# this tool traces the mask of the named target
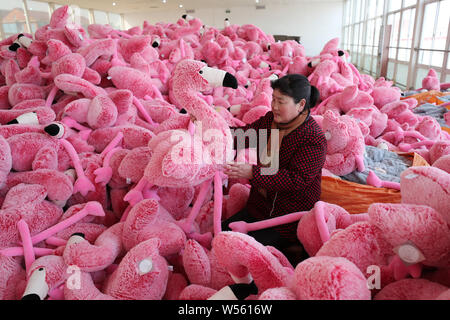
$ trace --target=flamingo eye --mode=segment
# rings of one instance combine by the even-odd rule
[[[203,71],[201,70],[200,69],[199,74],[203,74]]]

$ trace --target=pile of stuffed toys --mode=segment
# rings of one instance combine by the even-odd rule
[[[450,137],[433,117],[416,115],[413,111],[419,104],[415,98],[402,98],[402,92],[389,81],[361,74],[348,60],[349,54],[339,48],[339,39],[330,40],[317,57],[307,57],[303,46],[295,41],[278,42],[254,25],[233,25],[226,19],[223,30],[206,26],[197,18],[184,16],[175,23],[145,24],[125,31],[115,30],[109,25],[92,24],[86,30],[71,22],[68,5],[54,11],[49,23],[32,34],[15,35],[0,42],[0,299],[168,299],[191,299],[226,298],[231,285],[253,282],[257,289],[243,299],[450,299]],[[320,201],[309,212],[299,212],[254,224],[238,222],[231,224],[232,231],[222,232],[219,223],[244,207],[250,191],[248,180],[228,181],[218,158],[230,161],[236,156],[228,151],[232,138],[230,127],[249,124],[270,111],[272,91],[270,81],[289,73],[302,73],[320,90],[321,100],[311,113],[327,135],[328,148],[324,174],[342,176],[355,170],[364,171],[364,146],[419,153],[431,166],[409,168],[402,173],[397,187],[401,190],[402,204],[373,203],[366,213],[350,214],[339,206]],[[298,238],[311,257],[294,266],[274,247],[264,246],[245,233],[251,231],[298,220]],[[175,133],[192,137],[214,129],[224,142],[206,150],[212,161],[189,161],[181,164],[172,158],[178,142],[171,139]],[[424,90],[446,91],[448,84],[440,84],[436,74],[431,71],[423,82]],[[251,152],[237,154],[237,159],[253,160]],[[182,147],[179,152],[195,157],[196,152]],[[374,184],[383,184],[372,176]],[[448,112],[444,119],[450,125]]]

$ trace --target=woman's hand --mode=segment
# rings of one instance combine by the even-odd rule
[[[246,163],[240,163],[234,162],[228,164],[224,166],[225,170],[224,172],[228,175],[229,178],[234,179],[247,179],[249,180],[253,178],[253,165]]]

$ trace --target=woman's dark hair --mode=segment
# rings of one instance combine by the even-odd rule
[[[271,85],[272,89],[277,89],[283,94],[292,97],[295,103],[297,103],[304,99],[306,99],[305,110],[309,111],[313,107],[314,107],[319,99],[320,95],[318,89],[314,86],[312,86],[306,77],[302,75],[298,74],[289,74],[281,78],[273,81],[272,80]]]

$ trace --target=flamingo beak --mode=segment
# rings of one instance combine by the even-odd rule
[[[21,300],[44,300],[48,294],[49,288],[45,280],[46,278],[46,271],[44,266],[33,271],[29,279],[24,293]]]

